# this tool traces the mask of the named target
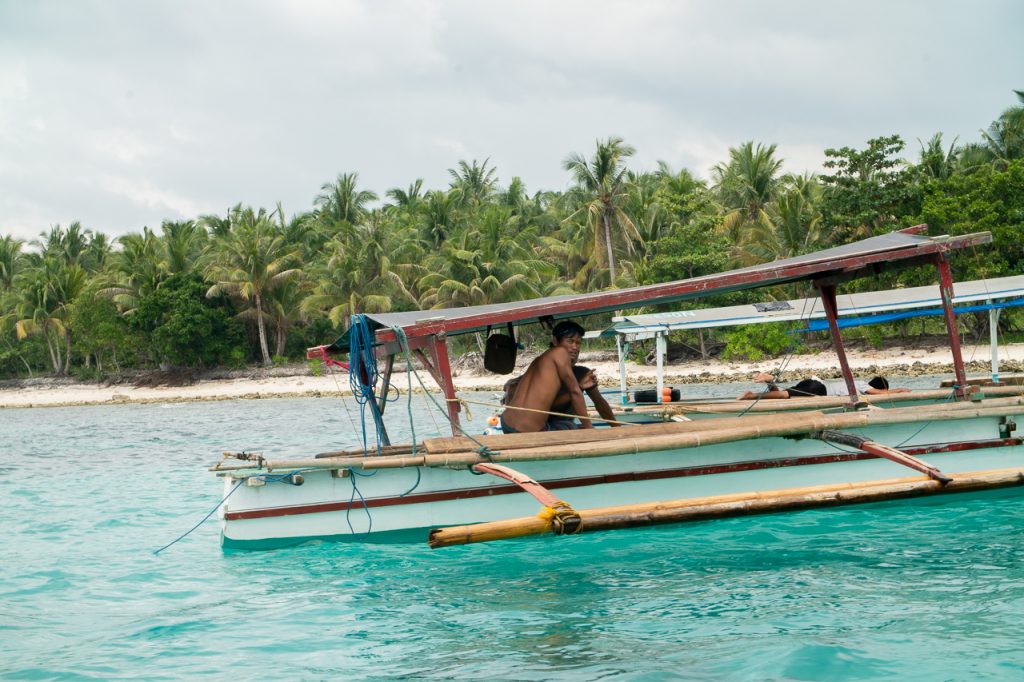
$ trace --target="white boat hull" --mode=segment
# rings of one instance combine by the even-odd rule
[[[536,514],[541,507],[534,498],[504,480],[472,473],[466,468],[410,467],[377,470],[373,473],[321,469],[301,471],[302,486],[275,479],[289,472],[277,471],[252,478],[252,470],[225,473],[225,501],[220,509],[224,548],[260,549],[284,546],[314,539],[370,541],[426,541],[429,528],[497,520]],[[577,509],[876,479],[915,474],[900,465],[817,440],[770,437],[689,448],[600,457],[507,463],[541,483]],[[875,425],[847,431],[912,453],[947,473],[1024,466],[1024,447],[998,415],[967,419]]]

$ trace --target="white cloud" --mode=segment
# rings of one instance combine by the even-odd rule
[[[110,129],[90,132],[87,136],[86,143],[99,164],[105,156],[122,163],[132,164],[154,155],[159,151],[159,147],[143,139],[140,134],[130,130],[118,129]]]
[[[197,217],[201,214],[214,213],[219,207],[198,202],[188,197],[182,196],[173,191],[157,187],[148,181],[128,177],[107,175],[87,184],[94,185],[99,190],[115,197],[122,198],[140,207],[147,209],[155,209],[166,214],[168,219],[184,219]]]

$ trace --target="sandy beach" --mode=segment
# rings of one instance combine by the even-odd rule
[[[86,405],[332,396],[350,394],[348,375],[337,371],[315,375],[305,364],[268,370],[252,369],[231,378],[201,379],[182,385],[138,385],[129,382],[109,384],[43,378],[4,382],[0,389],[0,408],[17,408]],[[897,386],[899,376],[952,373],[949,350],[944,345],[930,348],[896,347],[880,350],[861,349],[850,353],[851,364],[859,375],[883,374],[892,378]],[[692,360],[668,364],[665,368],[667,382],[678,386],[690,383],[748,382],[756,372],[778,368],[785,358],[776,358],[755,363]],[[837,358],[830,350],[818,353],[797,355],[788,358],[782,381],[796,381],[812,374],[824,378],[839,377]],[[462,368],[456,362],[455,379],[459,391],[497,391],[509,377],[492,374],[468,362]],[[618,364],[612,351],[582,353],[579,363],[595,369],[603,386],[618,387]],[[988,345],[970,345],[962,349],[970,376],[988,375],[990,353]],[[1000,345],[1001,371],[1005,373],[1024,370],[1024,344]],[[627,366],[630,387],[653,385],[657,368],[630,362]],[[409,383],[405,372],[396,372],[392,382],[404,393]],[[437,389],[428,373],[420,369],[419,376],[430,389]],[[534,355],[522,354],[516,369],[524,369]],[[412,376],[413,391],[420,391],[419,382]]]

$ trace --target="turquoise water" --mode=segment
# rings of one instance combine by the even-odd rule
[[[422,545],[313,544],[270,552],[222,553],[214,519],[157,556],[152,552],[188,530],[218,503],[222,488],[205,469],[225,449],[249,449],[286,457],[352,445],[351,427],[339,399],[298,399],[0,411],[5,466],[0,473],[0,642],[0,675],[6,678],[311,679],[423,677],[529,679],[1024,679],[1024,494],[1004,492],[634,530],[579,537],[535,539],[432,551]],[[477,426],[488,416],[484,408],[473,409]]]

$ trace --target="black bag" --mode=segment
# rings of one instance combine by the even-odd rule
[[[508,374],[514,371],[517,354],[518,345],[514,337],[513,325],[508,323],[508,335],[499,333],[489,335],[486,341],[484,357],[484,366],[487,370],[499,374]]]

